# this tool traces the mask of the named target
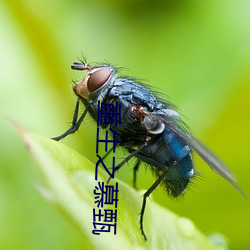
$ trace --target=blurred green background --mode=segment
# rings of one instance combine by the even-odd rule
[[[18,134],[8,120],[8,116],[26,129],[50,137],[58,135],[68,129],[72,116],[76,98],[72,92],[72,80],[80,79],[83,75],[70,69],[71,63],[82,55],[86,56],[89,62],[107,61],[113,64],[127,68],[124,74],[144,79],[167,96],[177,105],[194,133],[228,164],[237,177],[239,185],[250,195],[249,176],[250,107],[250,1],[244,0],[176,1],[116,0],[77,1],[41,0],[35,1],[0,1],[0,8],[0,136],[0,249],[79,249],[82,245],[83,238],[58,212],[39,195],[34,186],[39,182],[39,175]],[[250,249],[250,202],[245,199],[229,184],[209,169],[201,160],[196,157],[196,166],[203,176],[195,181],[184,197],[175,201],[166,196],[161,187],[154,192],[153,198],[162,205],[185,217],[189,217],[206,235],[217,231],[227,236],[230,243],[230,249]],[[94,138],[96,133],[93,123],[88,118],[81,127],[80,132],[67,138],[62,142],[72,147],[96,163]],[[154,180],[149,170],[142,168],[138,176],[138,187],[146,189]],[[117,177],[132,184],[132,163],[119,171]]]

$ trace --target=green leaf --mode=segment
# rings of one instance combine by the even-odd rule
[[[39,190],[47,200],[53,204],[81,233],[85,243],[84,249],[154,249],[226,249],[226,244],[221,243],[216,245],[209,240],[206,236],[201,233],[189,219],[182,218],[155,203],[152,199],[148,199],[144,219],[144,227],[148,240],[144,241],[139,228],[139,215],[141,207],[143,191],[137,191],[121,181],[117,179],[112,180],[110,184],[118,183],[119,193],[118,191],[117,225],[117,233],[115,236],[111,228],[111,232],[107,233],[103,232],[98,235],[92,234],[93,226],[93,210],[96,206],[94,202],[94,195],[93,191],[98,182],[94,180],[95,174],[95,165],[74,150],[60,143],[41,136],[26,132],[19,128],[19,130],[30,153],[37,163],[39,169],[43,175],[46,188],[43,184],[38,186]],[[98,171],[98,181],[102,181],[106,182],[108,176],[106,172],[99,168]]]

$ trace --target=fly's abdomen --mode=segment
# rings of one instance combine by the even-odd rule
[[[181,194],[183,194],[188,185],[190,181],[190,178],[194,175],[193,162],[190,147],[173,132],[171,131],[166,131],[165,136],[166,140],[168,143],[168,151],[171,156],[170,160],[168,164],[168,170],[166,176],[164,180],[164,184],[169,194],[175,197]]]
[[[171,164],[166,175],[166,177],[163,181],[163,183],[169,195],[176,197],[184,193],[185,190],[190,182],[190,178],[194,175],[193,165],[191,153],[189,153],[189,154],[179,161],[174,162],[174,164]]]
[[[190,179],[194,174],[192,157],[190,147],[182,140],[171,130],[165,129],[163,133],[159,135],[158,139],[153,141],[154,143],[144,148],[141,153],[137,155],[137,157],[151,165],[154,172],[158,177],[165,172],[165,177],[162,182],[165,187],[167,191],[170,195],[175,197],[183,193],[190,181]]]

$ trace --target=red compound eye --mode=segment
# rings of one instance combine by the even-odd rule
[[[110,76],[111,72],[107,69],[103,68],[103,69],[98,70],[93,73],[90,75],[88,80],[87,85],[89,91],[92,92],[98,89],[99,88],[107,81]]]

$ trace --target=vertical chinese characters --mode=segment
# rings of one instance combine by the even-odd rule
[[[111,128],[108,129],[113,135],[113,139],[108,139],[108,130],[106,133],[105,140],[99,139],[99,126],[107,127],[108,125],[112,124],[116,127],[121,124],[121,105],[116,102],[116,104],[103,104],[98,101],[97,126],[97,131],[96,152],[98,159],[95,170],[95,180],[98,182],[94,190],[96,208],[93,209],[93,220],[94,230],[92,230],[92,233],[98,235],[102,232],[111,232],[111,227],[113,228],[114,234],[116,234],[117,220],[117,216],[118,188],[118,183],[116,182],[115,186],[111,185],[108,185],[103,182],[98,181],[98,167],[100,162],[104,168],[111,178],[114,178],[114,173],[119,167],[116,168],[115,161],[115,157],[113,157],[113,162],[111,171],[107,168],[102,158],[98,155],[99,147],[99,143],[105,143],[105,152],[109,153],[108,150],[108,143],[112,144],[113,153],[115,153],[115,148],[116,144],[120,142],[117,138],[120,135]],[[108,209],[104,208],[104,205],[112,206],[116,207],[113,209]]]

